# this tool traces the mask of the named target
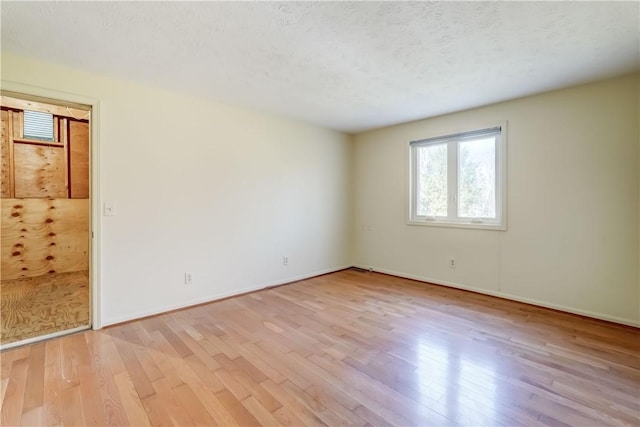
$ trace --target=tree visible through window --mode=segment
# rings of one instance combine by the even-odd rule
[[[417,181],[419,200],[418,209],[419,215],[430,216],[446,216],[447,212],[447,148],[446,144],[438,144],[424,147],[417,152],[418,160],[418,172],[419,176]]]
[[[504,162],[505,133],[503,127],[498,127],[433,138],[411,142],[411,213],[410,222],[449,225],[479,224],[484,228],[497,228],[504,229]]]
[[[458,176],[458,216],[468,218],[496,218],[496,186],[495,137],[460,142],[458,146],[459,151],[458,156]]]

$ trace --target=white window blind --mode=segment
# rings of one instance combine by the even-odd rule
[[[474,131],[463,132],[456,134],[438,137],[424,139],[410,142],[410,146],[418,146],[429,145],[452,141],[462,141],[472,139],[480,139],[483,137],[495,136],[500,134],[502,130],[500,126]]]
[[[50,141],[54,141],[53,128],[53,114],[49,113],[25,110],[24,113],[24,127],[23,132],[24,138]]]

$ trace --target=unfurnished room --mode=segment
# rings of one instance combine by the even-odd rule
[[[503,1],[107,2],[1,2],[0,97],[0,426],[640,426],[640,5],[637,1],[551,2]]]

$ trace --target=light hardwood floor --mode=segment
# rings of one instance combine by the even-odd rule
[[[329,426],[440,425],[640,425],[640,330],[472,293],[376,274],[349,270],[95,331],[89,331],[1,353],[1,426],[14,425],[325,425]]]

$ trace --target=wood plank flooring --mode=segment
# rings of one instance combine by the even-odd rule
[[[89,325],[89,298],[88,271],[78,271],[80,272],[63,273],[10,280],[1,280],[0,285],[0,343],[5,344],[47,334]]]
[[[534,425],[575,426],[640,425],[640,330],[453,289],[378,274],[345,271],[95,331],[89,331],[1,353],[0,425],[258,425],[319,426]]]

